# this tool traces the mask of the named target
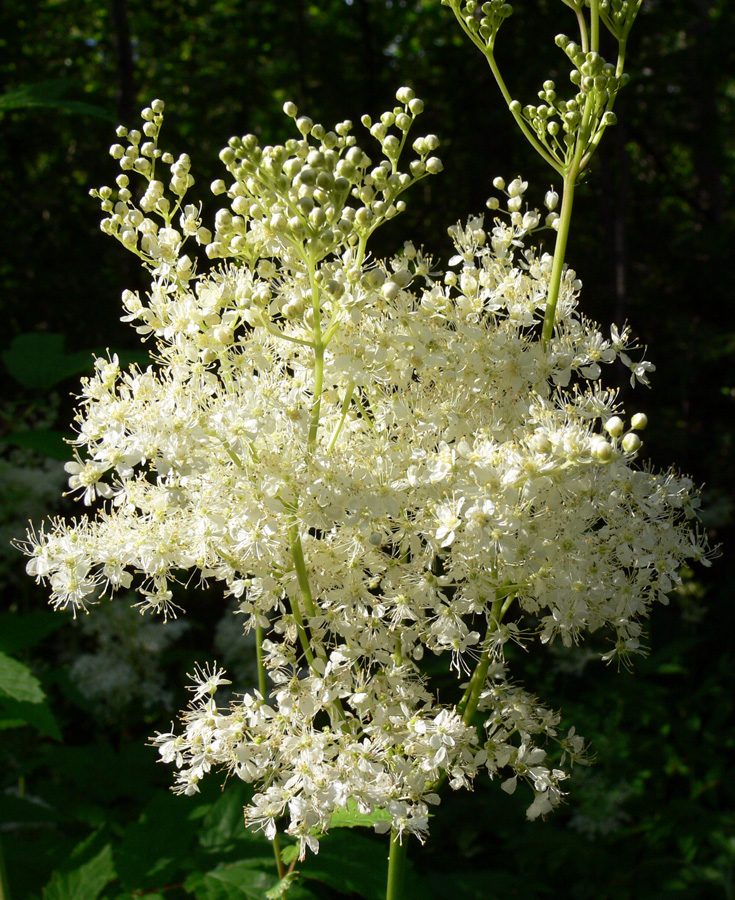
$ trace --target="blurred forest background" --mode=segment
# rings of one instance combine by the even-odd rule
[[[73,505],[61,499],[74,392],[95,351],[138,360],[144,352],[134,331],[119,321],[121,291],[147,286],[134,258],[99,231],[99,209],[87,190],[113,182],[117,168],[107,154],[116,123],[137,126],[139,110],[157,96],[168,105],[163,145],[191,156],[197,184],[190,195],[216,211],[207,185],[221,174],[218,153],[230,135],[255,131],[265,143],[290,137],[281,106],[287,98],[324,125],[392,107],[395,88],[409,83],[427,103],[420,131],[439,134],[445,172],[408,196],[408,211],[380,232],[373,253],[394,252],[408,237],[432,250],[441,269],[450,253],[446,227],[484,209],[494,175],[528,179],[530,203],[541,206],[550,175],[517,133],[484,61],[437,0],[6,0],[0,7],[0,206],[5,224],[0,252],[2,391],[0,395],[0,668],[19,687],[0,696],[0,837],[4,858],[0,892],[5,900],[115,900],[143,896],[153,900],[262,898],[273,881],[265,840],[245,834],[240,816],[244,786],[213,784],[197,799],[174,797],[146,739],[185,705],[184,678],[196,659],[225,663],[241,690],[253,683],[234,618],[218,594],[187,596],[188,617],[164,628],[118,602],[77,620],[47,610],[45,594],[24,574],[24,558],[7,543],[24,535],[27,519],[69,513]],[[568,260],[583,282],[582,309],[604,323],[629,321],[657,367],[650,390],[633,393],[620,373],[627,411],[649,414],[644,453],[659,468],[674,464],[703,485],[704,523],[723,556],[709,569],[694,570],[650,622],[649,653],[629,672],[606,668],[586,649],[517,660],[516,674],[592,742],[598,765],[574,774],[568,804],[546,822],[525,822],[523,797],[507,797],[492,783],[444,799],[427,848],[412,847],[411,897],[521,900],[564,896],[574,900],[735,898],[735,841],[733,693],[733,505],[735,474],[735,7],[726,0],[646,0],[630,41],[626,69],[633,78],[616,105],[619,125],[608,131],[577,200]],[[566,58],[552,43],[559,30],[576,37],[574,15],[560,0],[519,0],[498,41],[498,56],[513,97],[531,104],[546,77],[567,84]],[[342,829],[303,868],[304,881],[289,898],[381,898],[386,847],[366,831]]]

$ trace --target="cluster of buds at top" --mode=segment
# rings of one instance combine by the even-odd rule
[[[610,109],[620,88],[628,82],[628,75],[616,75],[615,66],[607,62],[596,52],[583,52],[579,45],[562,34],[556,37],[556,44],[564,50],[575,66],[570,75],[571,82],[579,88],[578,93],[567,101],[557,98],[555,81],[547,80],[538,94],[541,104],[522,107],[519,101],[512,101],[509,109],[528,123],[538,139],[563,168],[567,165],[581,140],[584,155],[597,145],[605,128],[615,124],[616,116]]]
[[[451,7],[462,20],[472,36],[484,42],[488,48],[492,49],[497,33],[504,21],[512,15],[513,9],[510,4],[501,0],[493,0],[480,4],[474,0],[441,0],[442,4]]]
[[[565,51],[574,66],[570,74],[571,81],[579,89],[575,96],[565,101],[557,99],[555,82],[546,80],[539,94],[540,104],[523,106],[520,101],[512,99],[494,59],[496,37],[502,24],[513,12],[511,5],[500,0],[490,0],[481,4],[474,0],[441,0],[442,4],[450,7],[464,30],[486,57],[511,112],[528,140],[545,160],[564,178],[573,169],[576,177],[584,169],[607,127],[616,122],[612,109],[618,91],[628,80],[622,69],[627,37],[643,0],[611,0],[593,4],[591,0],[564,0],[565,4],[575,10],[580,27],[580,45],[564,35],[556,36],[556,44]],[[619,44],[617,65],[607,63],[599,54],[599,22],[603,23]],[[589,29],[583,13],[585,6],[592,7]]]
[[[299,116],[295,103],[286,102],[284,112],[292,119],[301,137],[281,145],[261,147],[255,134],[231,139],[220,156],[234,180],[228,187],[222,179],[211,185],[215,194],[227,193],[232,207],[217,212],[215,236],[206,251],[211,258],[235,256],[246,259],[278,254],[278,246],[295,250],[298,256],[318,262],[339,249],[362,244],[381,223],[404,210],[406,204],[398,198],[412,183],[442,170],[440,159],[431,155],[440,143],[434,134],[418,138],[412,144],[417,156],[410,164],[408,173],[397,168],[409,131],[424,105],[406,86],[395,94],[399,104],[374,123],[367,115],[361,120],[379,144],[384,158],[376,165],[356,143],[350,121],[344,121],[329,131],[306,116]]]
[[[193,273],[193,264],[189,257],[180,254],[181,247],[187,236],[195,236],[198,243],[205,244],[211,239],[211,232],[202,226],[198,208],[190,203],[182,209],[183,198],[195,181],[190,173],[191,161],[187,154],[182,154],[177,158],[157,146],[163,120],[164,102],[157,99],[142,111],[143,127],[139,130],[119,126],[116,132],[118,138],[126,140],[127,146],[117,142],[110,147],[110,155],[119,162],[122,173],[116,177],[117,191],[107,185],[89,193],[101,201],[101,208],[106,215],[101,222],[101,229],[117,239],[154,270],[175,264],[179,274],[185,278]],[[142,176],[148,184],[137,205],[133,199],[128,172]],[[156,177],[158,168],[165,166],[169,171],[165,181]],[[178,214],[178,228],[172,226]]]
[[[600,16],[608,29],[619,41],[626,40],[629,32],[642,5],[642,0],[600,0],[599,7]]]

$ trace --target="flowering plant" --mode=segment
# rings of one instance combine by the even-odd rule
[[[706,542],[696,525],[697,498],[690,479],[637,466],[643,413],[626,418],[615,391],[602,383],[602,368],[621,361],[635,385],[653,371],[626,327],[603,330],[578,312],[580,282],[563,262],[574,186],[606,125],[623,74],[568,41],[559,41],[575,64],[581,96],[561,107],[545,83],[546,108],[510,109],[565,181],[560,215],[555,191],[546,194],[545,224],[558,232],[554,256],[536,249],[529,238],[542,226],[542,214],[524,204],[527,182],[494,180],[506,207],[491,223],[478,216],[449,230],[456,250],[443,277],[410,241],[390,260],[371,259],[366,246],[375,229],[404,209],[403,191],[441,169],[434,134],[408,140],[423,103],[405,86],[379,120],[361,119],[380,148],[378,163],[356,144],[350,121],[329,130],[284,104],[299,137],[264,148],[253,134],[231,139],[220,155],[228,174],[211,188],[228,199],[210,231],[185,195],[193,183],[188,156],[173,157],[158,146],[165,104],[157,99],[143,111],[142,130],[120,129],[110,154],[121,164],[116,188],[95,190],[105,216],[101,227],[139,257],[152,280],[147,298],[126,290],[123,315],[155,349],[151,367],[121,371],[117,357],[95,360],[95,374],[83,383],[69,487],[97,513],[30,532],[28,573],[50,585],[53,606],[83,610],[134,585],[140,611],[177,616],[172,586],[190,571],[236,598],[245,630],[255,633],[260,684],[221,708],[214,696],[229,680],[216,663],[198,666],[182,728],[154,736],[162,759],[177,768],[175,791],[191,795],[211,769],[223,769],[256,787],[245,820],[272,840],[284,897],[295,874],[286,870],[278,831],[296,838],[301,859],[345,809],[392,836],[387,897],[398,899],[407,835],[424,839],[443,784],[466,789],[483,770],[511,794],[520,780],[530,785],[528,817],[543,816],[560,803],[572,763],[585,760],[584,740],[515,680],[506,662],[506,644],[577,643],[588,632],[610,632],[609,660],[641,649],[641,619],[676,584],[684,561],[706,558]],[[508,4],[446,1],[497,70],[491,50]],[[591,2],[593,45],[600,18],[627,36],[632,5]],[[438,690],[424,663],[427,652],[444,660],[457,688]],[[213,265],[199,273],[192,244],[202,245]],[[130,175],[145,180],[137,201]],[[584,3],[570,1],[582,23]],[[416,156],[404,166],[409,142]]]

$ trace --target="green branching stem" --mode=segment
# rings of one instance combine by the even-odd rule
[[[292,526],[289,531],[289,535],[291,542],[291,549],[302,599],[307,616],[312,617],[316,615],[316,609],[314,604],[300,535],[296,526]]]
[[[494,56],[494,43],[487,45],[472,38],[483,52],[505,101],[519,128],[531,145],[538,153],[554,170],[563,176],[563,170],[559,162],[539,140],[523,118],[522,114],[513,105],[513,99],[503,79]]]
[[[486,648],[483,652],[475,668],[465,691],[457,706],[457,711],[466,725],[470,725],[478,706],[481,693],[485,685],[491,657],[490,649]],[[492,605],[492,620],[496,627],[502,623],[505,614],[513,602],[518,586],[512,586],[506,595],[495,600]]]
[[[558,300],[559,295],[569,233],[578,168],[572,167],[565,176],[563,183],[562,201],[555,246],[542,332],[542,340],[546,345],[552,338]]]
[[[600,38],[600,21],[599,0],[590,0],[590,51],[599,52]]]
[[[263,643],[264,634],[262,626],[259,623],[256,627],[256,656],[258,675],[258,683],[259,691],[265,701],[267,694],[267,684],[262,645]],[[286,874],[285,866],[282,858],[280,842],[277,832],[271,841],[277,870],[279,879],[282,880]],[[282,896],[283,900],[287,900],[287,896],[284,892]]]
[[[327,453],[331,453],[340,434],[347,416],[354,392],[355,385],[355,381],[350,381],[346,389],[340,412],[340,419],[328,446]]]
[[[401,900],[405,875],[408,844],[407,840],[402,842],[395,828],[393,828],[391,833],[386,896],[386,900]]]
[[[574,154],[564,175],[562,201],[559,219],[545,313],[542,331],[542,340],[546,345],[552,339],[557,306],[560,290],[572,213],[574,194],[579,176],[582,170],[583,156],[589,140],[590,123],[594,100],[589,96],[585,104],[582,123],[577,136]]]
[[[518,126],[529,142],[545,160],[561,174],[558,163],[538,140],[523,118],[521,114],[510,108],[513,101],[494,57],[494,50],[495,34],[488,43],[483,40],[468,27],[461,14],[457,5],[451,4],[452,9],[458,22],[470,39],[485,56],[501,92]]]

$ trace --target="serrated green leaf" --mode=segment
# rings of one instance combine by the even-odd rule
[[[264,900],[270,890],[278,887],[279,883],[274,870],[274,859],[268,858],[246,860],[228,865],[224,865],[205,873],[199,873],[189,876],[184,885],[185,890],[192,893],[197,900]],[[307,888],[293,881],[288,888],[288,900],[318,900],[317,896]]]
[[[13,110],[39,108],[53,108],[65,113],[80,114],[88,115],[114,122],[115,118],[111,112],[99,106],[81,101],[64,99],[62,95],[76,86],[68,78],[45,81],[23,85],[13,90],[0,94],[0,111],[4,112]]]
[[[64,338],[63,334],[33,333],[17,335],[11,344],[10,348],[2,353],[2,359],[11,375],[25,387],[33,389],[46,390],[73,375],[93,369],[92,350],[69,353],[64,349]]]
[[[106,844],[93,857],[76,868],[63,872],[55,872],[48,885],[44,888],[43,895],[44,900],[97,900],[107,885],[116,877],[111,844]],[[76,848],[72,858],[76,855]],[[90,842],[84,842],[85,846]]]
[[[41,703],[45,697],[40,682],[32,673],[28,667],[0,651],[0,696],[10,697],[15,700],[31,703]]]
[[[354,893],[369,900],[384,900],[386,887],[388,852],[388,841],[374,840],[350,830],[340,830],[321,839],[318,855],[308,855],[300,870],[303,879],[315,880],[349,893]]]
[[[350,799],[346,808],[338,807],[333,814],[330,823],[329,829],[340,828],[371,827],[376,823],[382,821],[391,821],[391,817],[389,813],[382,809],[376,809],[372,814],[364,814],[359,812],[357,804],[354,800]]]
[[[221,859],[223,854],[237,847],[239,859],[248,854],[243,845],[252,847],[251,854],[256,856],[267,855],[270,851],[269,843],[262,832],[255,833],[247,829],[244,821],[243,808],[248,803],[253,792],[252,787],[242,782],[232,781],[207,812],[200,826],[199,843],[206,852],[216,854]]]
[[[265,893],[267,900],[278,900],[288,893],[296,881],[298,874],[297,872],[290,872],[273,887]]]
[[[0,614],[0,651],[11,655],[29,647],[33,647],[64,624],[65,618],[52,611],[41,610],[25,614],[7,612]]]
[[[54,429],[39,429],[37,430],[18,430],[10,432],[0,438],[4,442],[26,449],[40,452],[53,459],[67,461],[72,457],[72,452],[65,438],[69,438],[70,434]]]
[[[25,701],[17,701],[9,697],[0,697],[0,730],[29,726],[33,727],[42,735],[61,741],[62,735],[57,722],[48,704],[44,703],[32,703]]]
[[[185,890],[193,893],[197,900],[263,900],[266,891],[273,887],[276,880],[273,870],[274,863],[272,858],[247,860],[218,867],[206,873],[197,873],[188,877],[184,885]]]
[[[183,816],[184,806],[183,799],[162,791],[156,794],[140,816],[139,820],[126,827],[122,839],[115,847],[116,869],[123,888],[128,891],[154,889],[169,882],[178,881],[192,869],[187,865],[196,846],[198,825]]]

